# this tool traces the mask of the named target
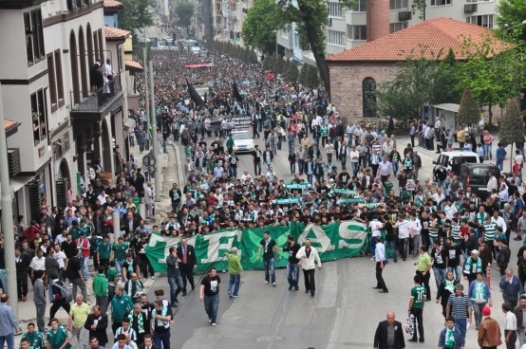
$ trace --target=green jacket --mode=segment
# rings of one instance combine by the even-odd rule
[[[228,268],[228,272],[231,274],[237,275],[242,273],[243,269],[240,261],[240,257],[236,254],[230,253],[227,254]]]
[[[121,322],[129,313],[133,308],[133,304],[132,300],[129,295],[123,293],[120,297],[116,295],[113,298],[111,303],[112,307],[112,318],[114,321]]]
[[[93,280],[92,285],[93,291],[95,295],[100,297],[104,296],[108,296],[108,280],[104,274],[97,274]]]

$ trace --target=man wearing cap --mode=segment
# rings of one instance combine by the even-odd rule
[[[485,306],[482,311],[484,318],[482,321],[478,331],[478,342],[479,346],[483,349],[495,349],[502,344],[501,337],[501,332],[500,327],[497,321],[491,318],[491,310],[489,306]]]
[[[482,272],[483,272],[483,267],[481,258],[479,256],[479,251],[475,249],[474,248],[471,252],[471,257],[467,259],[464,265],[464,278],[469,281],[468,282],[469,284],[476,279],[476,277],[477,273]]]
[[[240,261],[240,257],[238,254],[238,250],[235,246],[231,248],[230,253],[225,253],[227,259],[228,265],[228,271],[230,275],[228,290],[229,297],[234,298],[238,297],[238,294],[240,286],[240,280],[243,273],[243,269]]]

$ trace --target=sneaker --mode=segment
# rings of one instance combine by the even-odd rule
[[[237,298],[239,296],[237,295],[232,295],[233,298]]]
[[[216,326],[217,324],[214,322],[211,323],[212,326]]]
[[[232,297],[232,292],[230,291],[228,291],[228,294],[231,299]]]
[[[267,281],[265,281],[265,284],[269,284],[269,282]]]
[[[375,256],[373,256],[369,259],[372,261],[375,261]]]
[[[209,318],[208,321],[210,323],[213,321]]]
[[[276,287],[276,282],[273,282],[272,285],[274,287]]]
[[[155,278],[155,276],[152,275],[151,278],[153,281]]]

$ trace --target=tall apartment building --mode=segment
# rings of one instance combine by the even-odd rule
[[[65,208],[67,200],[79,193],[89,165],[99,163],[104,172],[114,173],[113,145],[125,148],[124,118],[127,110],[125,94],[126,82],[120,77],[124,67],[123,51],[117,39],[114,44],[106,44],[107,33],[104,25],[103,0],[0,0],[0,41],[3,47],[0,53],[0,84],[3,108],[0,112],[17,126],[15,135],[8,137],[10,179],[14,194],[14,215],[24,215],[28,224],[30,219],[38,219],[41,206]],[[107,91],[92,89],[90,78],[90,71],[97,60],[102,63],[109,59],[115,75]]]
[[[326,30],[326,55],[336,54],[360,45],[367,41],[368,31],[375,30],[367,25],[367,0],[359,0],[356,9],[344,9],[339,1],[329,0],[328,5],[328,15]],[[426,0],[427,4],[424,18],[429,19],[440,17],[446,17],[490,28],[495,27],[495,19],[498,0]],[[423,20],[423,14],[417,10],[414,15],[412,8],[413,0],[389,0],[389,22],[391,33],[408,27]],[[277,32],[277,44],[282,47],[288,55],[300,62],[313,61],[312,52],[302,49],[295,29],[293,26],[290,30]]]
[[[254,0],[238,1],[240,0],[210,0],[213,8],[212,12],[213,20],[213,37],[215,40],[234,43],[242,46],[244,45],[242,37],[241,38],[242,27],[246,17],[246,14],[252,5]]]

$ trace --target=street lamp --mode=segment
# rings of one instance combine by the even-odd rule
[[[517,27],[524,25],[526,25],[526,19],[521,22],[517,24],[511,26],[508,24],[504,24],[505,29],[503,30],[508,31]]]

